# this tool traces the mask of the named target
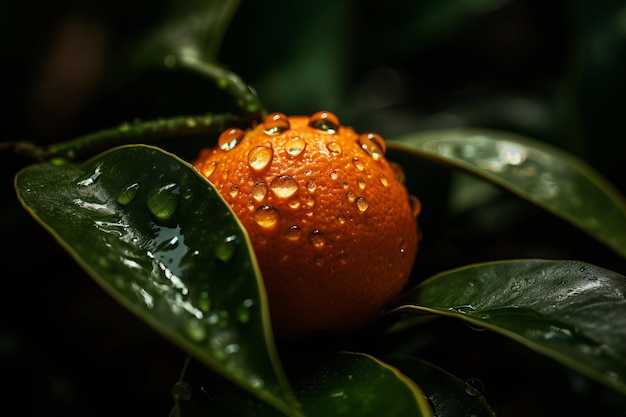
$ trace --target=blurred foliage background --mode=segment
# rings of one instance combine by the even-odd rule
[[[422,0],[413,2],[343,1],[241,2],[218,52],[219,61],[254,87],[268,110],[305,115],[323,109],[335,112],[343,123],[391,139],[407,133],[443,127],[481,126],[521,133],[565,149],[588,162],[626,193],[626,13],[624,1],[458,0]],[[0,336],[0,364],[9,387],[1,396],[27,415],[165,415],[172,404],[168,390],[179,374],[185,356],[120,307],[97,287],[17,203],[11,178],[28,160],[4,154],[0,160],[2,229],[5,235]],[[173,16],[185,4],[163,1],[79,1],[3,0],[0,5],[3,82],[0,141],[30,140],[39,144],[54,143],[131,120],[232,110],[232,100],[196,73],[164,65],[142,66],[137,43]],[[625,273],[625,262],[570,226],[525,203],[466,177],[426,164],[410,168],[409,185],[425,206],[420,219],[424,238],[414,274],[415,281],[441,270],[473,262],[520,257],[579,259]],[[456,323],[449,323],[450,351],[431,352],[458,374],[480,378],[487,387],[487,397],[502,416],[582,415],[598,406],[589,382],[492,335],[477,334]],[[191,158],[202,147],[212,145],[214,137],[179,139],[161,145]],[[568,395],[580,391],[581,401],[557,402],[554,395]]]

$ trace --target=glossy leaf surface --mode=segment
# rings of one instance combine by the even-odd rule
[[[307,417],[333,417],[344,416],[377,417],[432,416],[432,412],[423,392],[412,381],[393,367],[369,355],[349,352],[340,352],[329,357],[318,363],[316,359],[307,359],[303,365],[309,369],[293,377],[296,394],[302,406],[302,412]],[[195,391],[188,401],[180,401],[177,406],[180,415],[195,417],[210,415],[215,416],[236,416],[274,417],[281,414],[240,391],[233,391],[218,383],[211,387],[207,386]]]
[[[439,417],[454,417],[462,415],[469,415],[477,417],[495,417],[495,413],[487,403],[483,394],[472,380],[464,381],[438,367],[424,361],[407,356],[394,356],[387,361],[398,368],[401,372],[411,378],[423,389],[433,408],[435,415]]]
[[[246,235],[236,218],[214,188],[187,163],[157,148],[146,146],[129,146],[110,150],[80,165],[63,162],[32,165],[16,175],[16,187],[22,204],[59,242],[94,279],[117,300],[150,325],[212,368],[276,407],[289,410],[290,392],[278,361],[270,332],[265,294],[259,278],[258,268]]]
[[[530,201],[577,226],[624,257],[626,257],[626,199],[597,172],[582,161],[565,152],[519,135],[491,130],[451,129],[452,130],[428,131],[404,137],[390,143],[390,147],[438,162],[458,167],[498,185]]]
[[[395,312],[427,312],[460,318],[474,325],[500,333],[564,364],[616,390],[626,393],[626,277],[611,271],[577,261],[519,260],[472,265],[438,274],[419,285],[404,296]]]

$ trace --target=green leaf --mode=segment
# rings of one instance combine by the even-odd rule
[[[432,412],[423,392],[415,383],[393,367],[369,355],[349,352],[341,352],[319,361],[309,358],[302,364],[306,369],[293,377],[296,394],[302,406],[303,414],[308,417],[337,417],[342,416],[377,417],[432,416]],[[239,416],[272,417],[280,415],[265,405],[249,397],[239,390],[235,391],[218,383],[195,390],[188,401],[179,401],[176,408],[181,416]]]
[[[502,187],[568,221],[609,247],[622,256],[626,258],[626,201],[622,195],[596,171],[574,156],[542,143],[514,134],[490,130],[468,129],[452,129],[418,133],[390,142],[389,146],[416,156],[460,168]]]
[[[487,403],[482,393],[471,380],[464,381],[436,366],[424,361],[407,356],[395,356],[388,359],[389,363],[397,367],[401,372],[409,377],[423,389],[433,407],[434,414],[439,417],[454,417],[462,415],[470,415],[476,417],[495,417],[495,413]]]
[[[174,67],[179,59],[190,59],[207,62],[215,62],[225,32],[239,6],[239,0],[187,0],[167,3],[162,13],[165,17],[164,22],[159,25],[140,42],[133,54],[134,59],[137,64],[156,64],[160,66]]]
[[[245,231],[213,186],[190,165],[158,148],[147,146],[128,146],[110,150],[80,165],[56,161],[30,166],[18,174],[15,181],[19,199],[34,218],[41,223],[93,278],[118,301],[155,329],[213,369],[279,409],[294,411],[290,390],[277,357],[270,329],[266,298],[259,271]]]
[[[515,260],[472,265],[437,274],[406,293],[394,313],[425,312],[460,318],[476,326],[485,328],[504,335],[620,392],[626,393],[626,277],[590,264],[576,261]]]
[[[395,368],[369,355],[359,353],[343,352],[333,357],[326,363],[314,369],[312,373],[294,383],[297,395],[301,402],[307,416],[313,417],[336,416],[358,416],[362,417],[395,416],[431,416],[430,407],[421,389]]]

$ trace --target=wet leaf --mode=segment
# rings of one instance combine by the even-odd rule
[[[420,284],[404,296],[395,312],[432,313],[460,318],[475,326],[485,328],[504,335],[616,390],[626,393],[626,276],[579,261],[514,260],[472,265],[441,273]]]
[[[309,360],[304,366],[309,369],[293,377],[296,394],[302,406],[303,414],[308,417],[331,417],[342,416],[377,417],[432,416],[432,412],[423,392],[412,381],[393,367],[369,355],[349,352],[340,352],[320,362]],[[273,417],[281,414],[249,396],[243,391],[230,389],[222,384],[214,383],[212,387],[206,386],[196,391],[189,401],[179,401],[177,408],[181,416],[238,416]]]
[[[478,380],[469,380],[465,381],[451,374],[436,366],[424,361],[407,356],[394,356],[387,361],[395,366],[403,373],[415,381],[423,390],[431,404],[435,415],[439,417],[454,417],[462,415],[470,415],[476,417],[495,417],[495,413],[487,403],[485,398]]]
[[[626,199],[596,171],[574,156],[542,143],[514,134],[490,130],[462,129],[452,129],[418,133],[391,142],[389,146],[416,156],[460,168],[498,185],[568,221],[609,247],[622,256],[626,258]]]
[[[257,265],[246,235],[238,221],[213,187],[188,164],[168,153],[150,146],[128,146],[110,150],[80,165],[56,161],[29,166],[16,176],[16,186],[19,199],[32,216],[45,227],[88,273],[99,284],[117,300],[147,323],[213,369],[279,409],[292,410],[290,391],[278,360],[270,330],[266,300]]]

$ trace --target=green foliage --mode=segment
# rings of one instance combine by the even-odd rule
[[[62,311],[66,304],[90,307],[71,286],[84,281],[74,262],[116,301],[178,351],[195,358],[174,384],[172,400],[169,385],[150,398],[164,399],[174,415],[412,416],[513,415],[511,404],[525,403],[536,414],[557,403],[567,415],[584,415],[590,411],[619,416],[626,410],[626,278],[626,208],[623,179],[624,129],[618,117],[624,107],[623,46],[626,10],[620,2],[537,5],[522,1],[423,1],[397,9],[368,3],[323,1],[303,7],[287,0],[268,5],[221,0],[116,6],[121,24],[132,22],[133,30],[113,49],[118,70],[108,72],[83,110],[62,129],[44,118],[38,131],[21,112],[9,113],[2,151],[15,150],[20,158],[6,158],[21,207],[7,197],[5,227],[16,243],[7,257],[8,293],[47,294],[40,310]],[[266,112],[259,98],[271,109],[291,114],[330,109],[359,131],[376,131],[390,139],[388,156],[404,165],[409,190],[421,199],[424,209],[418,220],[424,235],[409,289],[375,326],[361,334],[335,338],[323,335],[299,343],[275,345],[261,278],[246,232],[213,187],[186,162],[215,141],[215,133],[229,124],[246,126],[258,122]],[[532,379],[566,381],[541,393],[535,381],[513,373],[514,363],[530,359]],[[493,36],[506,26],[523,31],[490,57]],[[89,391],[118,392],[102,369],[90,375]],[[18,311],[39,306],[30,300],[8,305],[6,316],[33,327]],[[543,55],[532,55],[534,24],[546,20],[540,37],[549,44]],[[87,337],[68,329],[63,342],[82,353]],[[37,327],[66,326],[57,315],[37,314]],[[64,382],[51,370],[50,395],[62,399]],[[109,408],[82,404],[73,410],[76,415],[111,412]],[[47,272],[28,275],[32,257],[45,259]],[[65,356],[49,346],[50,338],[42,335],[37,348],[56,358]],[[73,260],[68,264],[41,233],[44,229]],[[84,318],[103,341],[108,337],[89,315]],[[142,347],[128,361],[141,364],[149,350]],[[10,359],[12,326],[2,341]],[[127,411],[129,415],[144,414],[145,402]],[[8,55],[16,62],[23,49],[13,48]],[[43,227],[33,228],[22,207]],[[481,24],[496,32],[482,39]],[[509,397],[521,378],[520,397]],[[451,327],[450,322],[468,324],[472,330]],[[497,379],[487,372],[488,364],[498,368]],[[454,204],[469,195],[472,204]],[[17,1],[5,7],[21,10]],[[82,360],[98,362],[86,353]],[[467,182],[461,172],[475,176]]]

